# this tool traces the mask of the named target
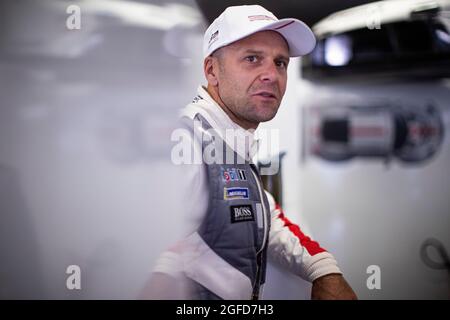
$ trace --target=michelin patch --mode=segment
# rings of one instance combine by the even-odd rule
[[[249,190],[248,188],[236,187],[231,187],[229,188],[225,187],[224,190],[224,200],[244,199],[249,199]]]

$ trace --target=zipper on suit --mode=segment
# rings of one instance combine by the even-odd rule
[[[257,252],[256,257],[257,270],[256,273],[255,282],[253,286],[253,290],[251,300],[258,300],[259,298],[260,283],[261,273],[262,257],[264,248],[266,244],[267,234],[268,230],[267,229],[267,208],[265,207],[262,188],[261,186],[261,182],[258,175],[255,173],[252,167],[252,173],[255,179],[260,196],[261,204],[262,208],[263,228],[263,239],[261,247]]]

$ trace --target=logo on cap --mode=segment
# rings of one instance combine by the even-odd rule
[[[252,21],[263,20],[267,20],[278,21],[274,18],[266,15],[251,15],[253,16],[248,16],[249,20]]]
[[[209,44],[210,47],[211,45],[211,44],[215,42],[218,38],[219,32],[219,30],[218,30],[211,35],[208,45]]]

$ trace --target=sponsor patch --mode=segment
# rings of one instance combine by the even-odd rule
[[[249,199],[249,189],[247,188],[236,187],[228,188],[225,187],[224,190],[224,200],[244,199]]]
[[[198,95],[195,97],[194,98],[192,102],[193,103],[199,103],[197,102],[204,99],[199,95]]]
[[[223,168],[221,169],[222,173],[222,180],[226,182],[233,181],[245,181],[247,180],[245,170],[241,169],[231,168],[227,168],[225,169]]]
[[[237,169],[238,175],[240,180],[245,181],[247,180],[245,172],[245,170],[241,169]]]
[[[230,207],[231,219],[231,223],[243,222],[248,221],[254,221],[255,217],[251,205],[235,205],[237,206],[232,206]]]

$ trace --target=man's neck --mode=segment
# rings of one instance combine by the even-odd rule
[[[258,126],[259,124],[242,119],[238,118],[226,105],[222,100],[218,92],[218,91],[217,87],[214,87],[208,84],[207,88],[205,88],[211,97],[220,107],[228,116],[232,121],[241,127],[246,130],[253,129],[255,130]]]

